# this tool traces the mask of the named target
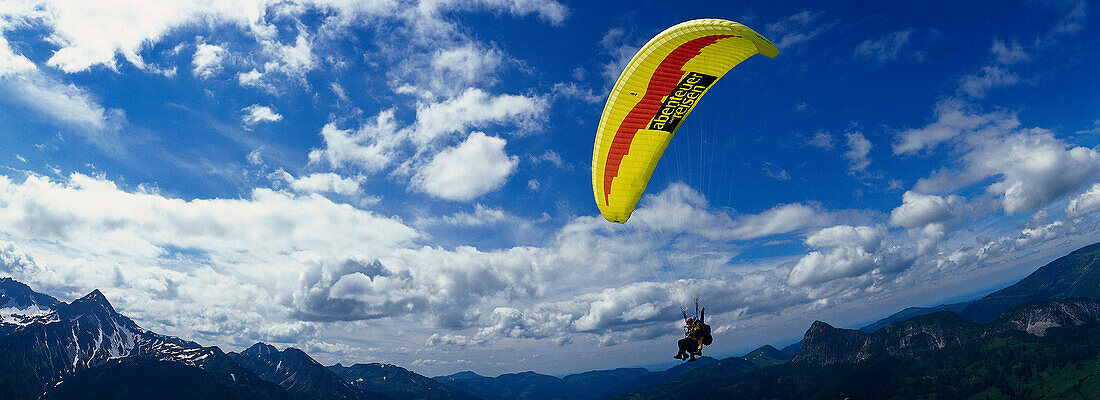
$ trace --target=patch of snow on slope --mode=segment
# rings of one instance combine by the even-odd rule
[[[10,324],[23,326],[38,321],[49,320],[42,317],[48,317],[54,311],[48,308],[44,309],[35,304],[28,307],[22,308],[10,307],[0,308],[0,324]]]

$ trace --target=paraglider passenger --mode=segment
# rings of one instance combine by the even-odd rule
[[[697,356],[701,356],[701,350],[704,345],[710,345],[713,339],[710,332],[710,327],[702,321],[706,312],[704,307],[698,319],[688,317],[685,321],[685,338],[678,340],[679,353],[673,358],[690,361],[695,361]]]

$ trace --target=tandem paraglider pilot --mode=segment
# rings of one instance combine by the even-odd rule
[[[702,349],[704,345],[710,345],[713,340],[709,326],[704,323],[705,306],[698,315],[698,319],[689,317],[685,318],[685,338],[678,340],[679,351],[674,358],[689,361],[695,361],[697,356],[701,356]]]

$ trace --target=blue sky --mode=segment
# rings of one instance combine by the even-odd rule
[[[734,356],[759,345],[792,343],[815,318],[851,328],[904,308],[976,296],[1014,281],[1051,259],[1100,238],[1094,214],[1100,209],[1100,90],[1093,4],[1077,1],[944,4],[787,4],[683,5],[666,2],[579,3],[541,0],[401,1],[178,2],[169,6],[119,0],[95,3],[21,0],[0,4],[0,273],[67,300],[97,288],[145,328],[239,351],[257,340],[304,349],[325,363],[378,361],[399,364],[430,375],[470,369],[487,375],[530,369],[550,373],[662,363],[672,352],[680,303],[700,293],[718,335],[711,353]],[[622,227],[602,221],[591,197],[590,164],[593,135],[608,91],[627,60],[648,38],[676,23],[705,16],[743,22],[779,45],[777,58],[753,57],[726,75],[681,127],[631,221]]]

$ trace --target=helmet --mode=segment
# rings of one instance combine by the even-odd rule
[[[685,322],[690,325],[691,324],[693,324],[694,320],[694,318],[690,317],[686,319]]]

